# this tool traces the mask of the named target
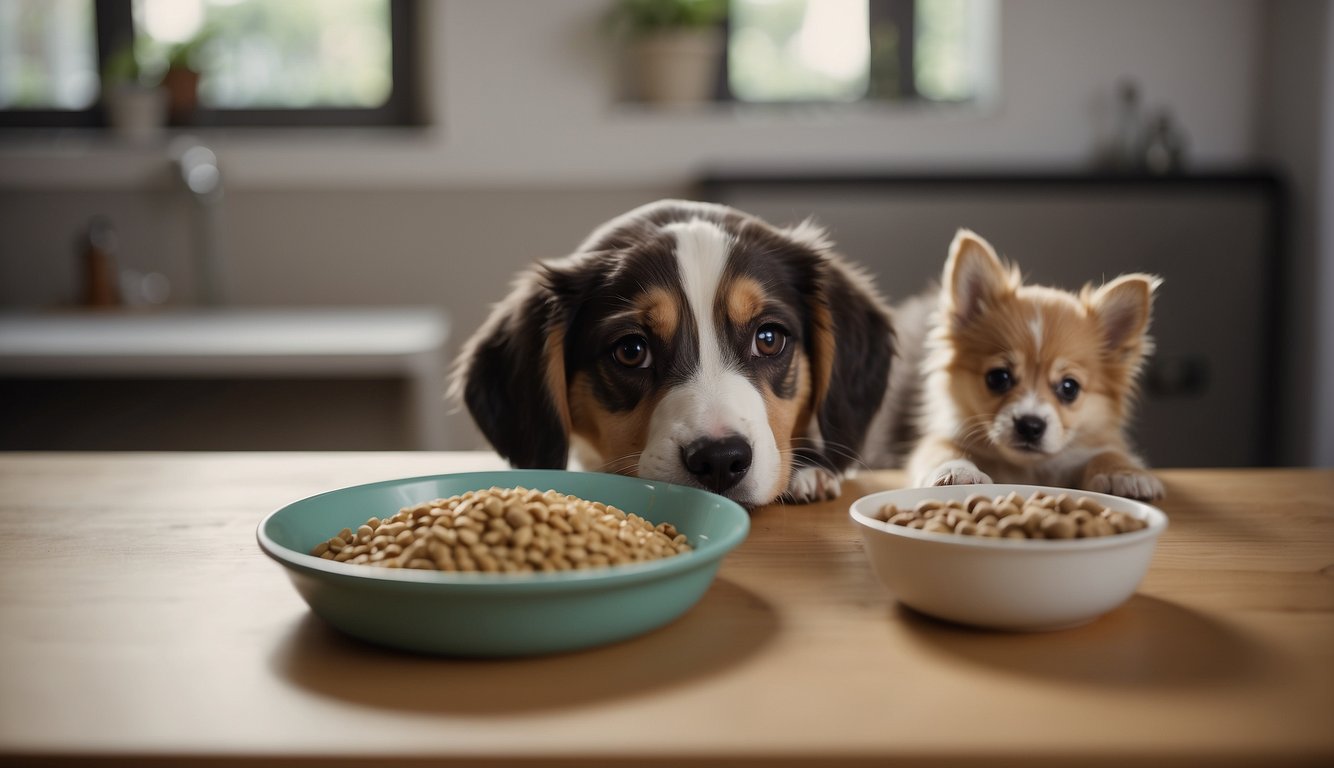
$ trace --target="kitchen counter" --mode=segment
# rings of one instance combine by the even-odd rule
[[[77,762],[245,765],[450,764],[595,765],[627,762],[780,765],[1239,765],[1332,764],[1334,753],[1334,470],[1163,470],[1170,523],[1136,597],[1083,628],[1035,634],[996,633],[944,624],[900,607],[874,578],[846,510],[851,499],[903,483],[899,472],[869,472],[845,483],[839,501],[805,506],[773,506],[754,511],[751,537],[729,556],[704,600],[673,624],[631,641],[566,655],[507,661],[446,660],[381,650],[338,635],[310,613],[279,566],[260,554],[254,531],[262,515],[291,501],[332,488],[387,478],[499,467],[498,458],[485,453],[269,454],[0,454],[0,763],[30,765]]]
[[[409,388],[403,419],[417,449],[445,448],[447,404],[444,398],[448,320],[439,309],[422,307],[363,307],[332,309],[297,307],[269,308],[224,307],[199,309],[171,308],[152,310],[79,310],[33,313],[0,313],[0,376],[49,377],[71,379],[92,377],[253,379],[258,378],[313,378],[348,379],[387,377],[405,380]]]

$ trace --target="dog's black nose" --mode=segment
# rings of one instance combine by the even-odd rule
[[[687,470],[707,488],[717,493],[721,493],[734,486],[745,476],[752,462],[752,452],[750,444],[743,438],[735,435],[719,439],[700,439],[681,449],[682,460]]]
[[[1027,415],[1014,419],[1014,428],[1017,435],[1027,443],[1035,443],[1041,439],[1045,431],[1047,421],[1035,416]]]

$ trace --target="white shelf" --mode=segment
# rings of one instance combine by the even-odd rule
[[[412,390],[407,417],[420,449],[443,449],[445,442],[444,382],[447,364],[444,349],[450,327],[440,310],[425,308],[269,309],[228,308],[150,311],[78,311],[0,315],[0,374],[39,377],[74,377],[261,378],[265,377],[332,378],[400,377],[409,381]]]

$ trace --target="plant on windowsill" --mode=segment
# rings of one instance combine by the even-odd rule
[[[727,13],[727,0],[616,0],[607,18],[612,31],[627,38],[632,58],[638,95],[643,101],[665,105],[683,105],[710,101],[714,95],[724,42],[722,23]]]
[[[202,70],[203,49],[212,37],[212,32],[206,26],[193,37],[172,47],[168,53],[167,67],[162,79],[162,85],[168,93],[170,123],[174,125],[188,125],[193,122],[198,102],[198,88]]]
[[[132,143],[151,143],[161,138],[167,119],[168,100],[166,91],[156,82],[152,82],[145,78],[136,58],[132,46],[127,45],[109,58],[102,73],[103,98],[108,124],[117,136]]]

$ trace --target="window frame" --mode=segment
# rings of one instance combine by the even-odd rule
[[[417,30],[418,0],[388,0],[390,15],[391,60],[391,90],[384,104],[368,108],[339,108],[323,107],[301,108],[221,109],[198,106],[188,124],[168,123],[169,127],[208,128],[256,127],[261,128],[324,127],[410,127],[424,124],[420,110]],[[104,128],[109,126],[104,101],[100,93],[94,103],[83,110],[0,108],[0,128]],[[132,0],[94,0],[96,62],[99,74],[104,71],[111,55],[134,40]]]
[[[714,91],[714,102],[760,107],[815,106],[854,103],[894,103],[913,102],[920,98],[916,85],[915,59],[916,15],[916,0],[867,0],[868,32],[873,35],[878,23],[889,22],[906,31],[897,49],[897,58],[899,78],[899,92],[891,98],[871,93],[879,85],[873,80],[868,83],[868,93],[855,101],[847,102],[820,100],[793,100],[749,101],[738,98],[731,89],[730,68],[730,48],[731,26],[730,13],[724,20],[722,28],[725,43],[722,47],[718,78]],[[875,72],[869,74],[874,79]]]

